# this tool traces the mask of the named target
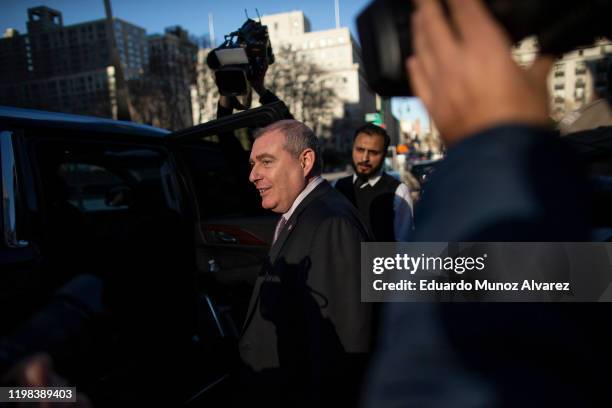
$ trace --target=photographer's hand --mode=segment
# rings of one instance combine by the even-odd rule
[[[18,363],[1,379],[2,385],[13,384],[20,387],[64,387],[68,386],[67,381],[54,370],[50,356],[44,353],[40,353],[29,357]],[[24,406],[45,408],[46,407],[54,407],[59,408],[63,407],[78,408],[92,408],[89,398],[83,394],[77,392],[76,397],[76,402],[50,402],[42,399],[39,403],[29,403],[17,404],[16,407]]]
[[[546,79],[554,58],[547,56],[539,57],[529,69],[520,68],[511,58],[511,42],[502,27],[498,25],[480,0],[448,0],[452,22],[446,17],[438,0],[414,0],[417,9],[413,15],[412,32],[414,54],[406,61],[413,88],[429,111],[440,132],[441,137],[448,146],[490,126],[509,123],[546,125],[549,119],[548,112],[549,106]]]
[[[250,83],[252,88],[257,92],[260,97],[263,97],[267,90],[264,85],[265,76],[268,68],[268,64],[264,62],[261,68],[261,71],[248,79]],[[226,116],[231,114],[234,108],[234,105],[231,97],[220,95],[218,105],[217,117],[221,117]]]
[[[263,62],[261,67],[261,71],[256,74],[251,78],[249,79],[252,87],[258,94],[261,98],[266,91],[266,89],[264,85],[265,77],[268,67],[267,63]]]
[[[219,105],[224,108],[229,109],[233,109],[233,105],[231,99],[231,97],[220,95],[219,98]]]

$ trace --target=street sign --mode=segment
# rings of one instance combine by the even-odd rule
[[[366,113],[365,116],[365,121],[371,123],[381,126],[383,122],[380,113],[375,112],[377,113]]]

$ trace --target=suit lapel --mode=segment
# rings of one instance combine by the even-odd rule
[[[305,197],[295,210],[272,246],[269,255],[270,264],[274,264],[284,245],[296,226],[301,214],[308,206],[312,202],[322,195],[329,191],[331,187],[327,181],[323,180],[312,192]]]
[[[329,192],[332,188],[328,182],[324,180],[309,194],[305,197],[295,210],[271,248],[266,263],[262,266],[264,275],[267,269],[273,266],[281,252],[287,240],[296,227],[300,214],[306,209],[308,205],[319,197]],[[262,280],[260,275],[254,288],[246,319],[242,329],[241,337],[244,334],[252,319],[258,303],[261,289]]]

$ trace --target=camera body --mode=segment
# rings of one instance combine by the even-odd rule
[[[256,77],[262,73],[268,65],[272,64],[275,60],[268,33],[267,27],[252,19],[247,19],[240,29],[225,36],[224,43],[210,52],[207,58],[207,65],[215,71],[215,80],[221,95],[228,96],[238,96],[248,94],[250,90],[249,79]]]
[[[504,26],[512,41],[516,42],[533,35],[537,37],[540,49],[544,53],[560,55],[573,49],[578,46],[591,44],[599,37],[612,37],[612,25],[608,21],[612,11],[612,2],[608,0],[560,0],[553,2],[545,0],[484,0],[486,5],[498,21]],[[362,49],[363,63],[369,85],[375,92],[383,96],[409,96],[413,95],[405,67],[405,61],[412,53],[411,27],[412,1],[398,0],[375,0],[358,15],[357,24]],[[447,3],[443,0],[442,4],[448,14]]]

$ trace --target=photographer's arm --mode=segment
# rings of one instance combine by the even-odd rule
[[[267,71],[269,65],[264,65],[261,72],[249,79],[252,88],[260,97],[259,101],[261,105],[265,105],[280,101],[280,100],[276,95],[266,88],[264,84]],[[221,95],[219,99],[217,113],[218,118],[230,115],[233,113],[232,98]],[[285,119],[293,119],[292,115],[288,113]]]
[[[264,64],[262,67],[261,71],[249,79],[252,88],[260,97],[260,102],[262,105],[276,101],[278,98],[264,87],[264,83],[268,65]],[[233,113],[233,103],[231,97],[220,95],[218,104],[217,115],[218,118],[230,115]],[[271,100],[271,96],[276,100]]]
[[[451,145],[487,128],[508,123],[534,125],[545,125],[549,122],[546,77],[554,60],[548,56],[539,57],[529,69],[523,69],[512,60],[510,51],[511,43],[503,28],[496,23],[485,8],[481,0],[448,0],[452,22],[447,19],[438,0],[415,0],[417,9],[413,16],[413,56],[407,60],[407,66],[414,90],[424,103],[440,131],[440,135],[447,145]]]
[[[226,96],[220,95],[218,103],[217,112],[217,118],[218,118],[231,115],[233,112],[233,108],[231,98]]]
[[[540,57],[529,70],[523,70],[511,59],[509,39],[483,6],[482,0],[448,0],[452,22],[448,21],[437,0],[414,0],[417,10],[413,17],[412,32],[414,55],[406,61],[413,88],[425,104],[447,145],[452,145],[446,157],[428,182],[428,189],[419,203],[418,222],[413,238],[415,242],[583,241],[587,237],[586,184],[556,135],[545,126],[549,122],[546,77],[552,63],[551,57]],[[554,334],[564,322],[571,323],[565,311],[549,308],[515,308],[513,304],[397,303],[387,304],[379,349],[372,366],[364,407],[387,408],[401,406],[576,406],[573,392],[557,393],[557,389],[573,389],[579,371],[570,364],[555,371],[555,383],[545,383],[537,373],[542,361],[555,361],[555,350],[563,350],[563,343]],[[543,330],[536,344],[532,342],[534,330],[547,324],[555,330]],[[520,365],[508,357],[521,355]],[[507,375],[519,366],[521,375]],[[499,327],[484,322],[507,322]]]
[[[251,86],[260,97],[259,101],[261,105],[265,105],[273,103],[281,100],[273,93],[265,87],[264,82],[266,73],[269,65],[265,64],[261,72],[257,75],[250,79]],[[285,119],[293,119],[293,117],[289,112]]]

